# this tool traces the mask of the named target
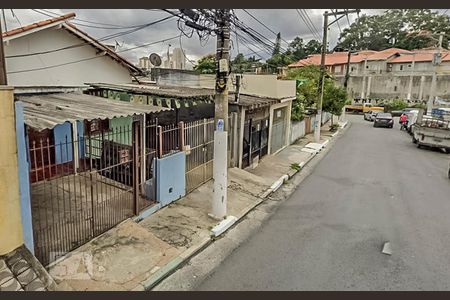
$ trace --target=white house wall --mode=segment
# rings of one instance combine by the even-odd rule
[[[108,56],[91,59],[97,55],[97,49],[91,46],[87,45],[44,54],[13,58],[7,58],[11,55],[28,54],[52,50],[74,45],[82,44],[83,41],[72,34],[61,28],[50,28],[5,42],[5,51],[8,83],[13,86],[81,86],[88,82],[123,83],[130,83],[132,79],[127,68],[123,66]],[[46,67],[78,61],[83,59],[90,59],[85,61],[65,65],[51,68]],[[35,69],[44,67],[46,69],[28,72],[14,73],[16,71]]]

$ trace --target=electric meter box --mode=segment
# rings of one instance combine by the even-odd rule
[[[228,73],[229,69],[228,64],[228,60],[226,59],[220,59],[219,62],[219,72],[222,73]]]

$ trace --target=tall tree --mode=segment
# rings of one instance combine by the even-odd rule
[[[200,73],[205,74],[214,74],[216,71],[216,59],[214,54],[209,54],[199,59],[197,65],[194,66],[194,70]]]
[[[272,55],[274,56],[275,55],[280,54],[281,50],[281,33],[279,32],[276,37],[275,45],[273,51]]]
[[[383,50],[392,47],[404,48],[410,50],[420,48],[435,46],[438,32],[445,32],[446,38],[444,38],[443,46],[447,48],[450,35],[450,19],[448,15],[443,15],[428,9],[390,9],[379,15],[375,15],[371,16],[363,15],[359,18],[347,28],[342,31],[337,47],[348,49],[348,48],[357,49]]]

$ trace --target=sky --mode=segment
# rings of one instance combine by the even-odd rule
[[[76,14],[74,21],[80,29],[98,39],[112,34],[130,30],[121,28],[113,28],[119,26],[135,26],[149,23],[170,16],[167,12],[157,9],[47,9],[43,10],[21,9],[4,9],[8,30],[38,21],[50,18],[46,14],[60,15],[72,12]],[[174,37],[172,40],[158,43],[150,46],[138,48],[134,50],[119,53],[136,65],[139,58],[155,53],[167,58],[167,51],[170,44],[170,50],[181,45],[189,60],[195,62],[201,57],[215,52],[216,42],[215,37],[211,37],[206,44],[201,44],[198,36],[194,34],[191,38],[183,36],[180,41],[176,17],[168,20],[116,38],[101,41],[108,44],[118,44],[118,51],[144,44],[155,42]],[[270,31],[241,9],[235,9],[234,12],[241,21],[271,40],[275,41],[275,33],[280,32],[283,40],[289,42],[298,36],[306,42],[314,37],[310,30],[295,9],[248,9],[247,11],[272,30]],[[332,49],[336,45],[340,32],[357,18],[357,14],[350,14],[348,19],[344,17],[337,23],[331,26],[329,33],[329,48]],[[324,9],[305,9],[311,20],[317,30],[316,35],[322,36],[323,16]],[[237,42],[232,36],[232,45],[231,54],[233,58],[239,52],[250,55],[251,51],[241,42]],[[360,15],[365,14],[370,15],[383,13],[381,9],[366,9],[361,11]],[[257,45],[248,45],[251,49],[256,50],[263,60],[270,56],[264,52],[258,52]],[[280,44],[284,48],[288,47],[284,41]],[[97,25],[85,21],[103,23]],[[446,14],[448,10],[437,10]],[[331,16],[330,22],[335,19]],[[106,27],[104,28],[92,28],[94,27]]]

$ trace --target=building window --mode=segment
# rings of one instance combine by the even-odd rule
[[[400,65],[400,71],[404,70],[403,69],[403,65]]]
[[[408,66],[410,69],[411,65],[411,64],[409,64]]]
[[[354,71],[354,67],[351,67],[351,71]]]
[[[394,91],[397,91],[397,86],[394,86]]]
[[[369,69],[369,66],[366,66],[366,69]]]

